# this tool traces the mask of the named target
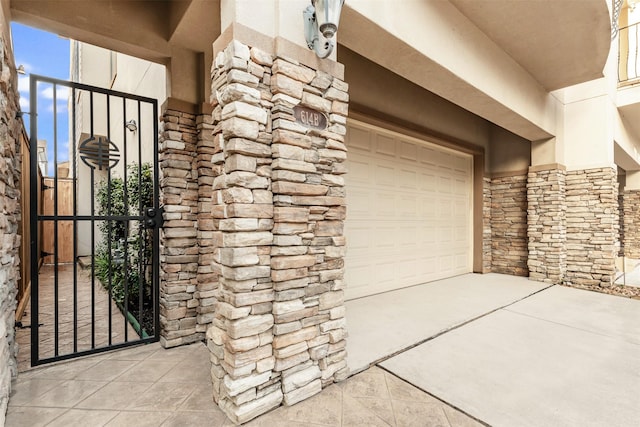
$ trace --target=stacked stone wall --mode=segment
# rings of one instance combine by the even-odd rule
[[[331,75],[306,67],[293,60],[273,55],[235,41],[217,55],[212,71],[214,153],[212,157],[214,179],[211,204],[214,250],[213,271],[219,275],[218,299],[212,324],[207,333],[207,344],[211,352],[214,400],[235,423],[245,422],[283,403],[291,405],[319,392],[323,386],[346,377],[346,340],[344,298],[344,234],[345,202],[344,181],[346,150],[344,142],[348,97],[346,84]],[[325,114],[329,124],[326,130],[313,130],[296,122],[293,107],[303,105]]]
[[[615,277],[615,260],[618,250],[616,243],[618,239],[618,187],[616,170],[612,168],[599,168],[595,169],[572,171],[568,172],[566,178],[566,244],[567,262],[565,282],[571,284],[598,286],[607,287],[611,286]]]
[[[335,380],[346,377],[346,329],[344,299],[344,259],[345,251],[344,222],[346,214],[344,178],[347,150],[345,144],[348,89],[346,83],[323,72],[318,72],[284,58],[276,58],[272,67],[273,133],[272,154],[273,158],[274,244],[272,251],[272,278],[275,290],[274,315],[274,353],[276,357],[275,371],[281,372],[285,404],[291,405],[309,397]],[[312,130],[296,122],[292,110],[298,104],[325,114],[328,119],[327,130]]]
[[[520,276],[528,276],[527,212],[527,175],[515,175],[514,176],[496,177],[491,180],[491,271],[498,273]]]
[[[275,296],[271,279],[271,246],[273,242],[273,196],[271,192],[271,134],[269,112],[272,106],[270,89],[272,57],[235,41],[216,57],[212,70],[213,115],[215,150],[212,161],[215,174],[212,197],[213,237],[217,247],[214,253],[213,271],[219,274],[219,289],[213,322],[207,333],[207,344],[211,352],[213,389],[214,399],[220,407],[234,422],[243,423],[279,405],[283,398],[280,373],[275,370],[275,357],[273,353],[273,301]]]
[[[212,167],[211,161],[212,157],[219,149],[213,134],[213,114],[201,114],[196,117],[197,143],[196,154],[198,185],[197,226],[197,237],[199,249],[196,298],[198,302],[196,310],[196,331],[204,334],[213,320],[218,291],[218,273],[213,270],[212,264],[217,246],[214,237],[216,228],[211,214],[212,208],[212,188],[214,177],[220,173],[220,166]]]
[[[621,202],[620,210],[622,217],[622,229],[620,235],[620,239],[624,256],[635,259],[640,259],[640,190],[628,190],[623,192],[620,198]]]
[[[0,103],[3,107],[0,111],[0,238],[0,400],[0,425],[4,425],[5,415],[11,389],[11,381],[17,374],[15,334],[15,320],[16,298],[19,276],[19,255],[20,239],[18,226],[21,218],[20,205],[20,180],[21,168],[20,145],[21,125],[15,116],[19,110],[17,87],[17,77],[13,63],[12,53],[4,38],[0,36]]]
[[[528,246],[528,261],[529,277],[533,280],[557,284],[562,283],[565,275],[566,265],[566,212],[567,208],[565,200],[566,184],[566,171],[562,168],[541,169],[531,168],[528,174],[527,183],[527,224]]]
[[[491,196],[491,179],[488,177],[484,177],[483,180],[483,251],[483,263],[482,272],[487,273],[491,272],[492,262],[492,247],[491,208],[492,199]]]
[[[165,347],[172,347],[204,339],[204,332],[199,332],[197,319],[199,302],[197,292],[197,274],[199,263],[198,231],[197,226],[198,192],[197,167],[195,160],[197,140],[196,115],[171,109],[167,109],[164,113],[161,121],[159,144],[160,188],[161,203],[164,207],[164,223],[161,231],[160,254],[160,302],[161,344]]]

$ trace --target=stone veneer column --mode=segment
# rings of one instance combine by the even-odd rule
[[[199,263],[197,273],[197,320],[196,331],[205,333],[213,319],[218,290],[218,274],[211,268],[217,246],[214,239],[215,225],[211,214],[212,208],[211,199],[214,176],[219,174],[212,168],[211,161],[212,155],[216,153],[216,142],[213,135],[213,115],[209,114],[201,114],[196,117],[196,129],[198,134],[196,151],[197,155],[198,197],[197,221],[199,253]]]
[[[345,249],[344,222],[346,214],[344,180],[346,153],[345,139],[348,102],[348,87],[345,82],[320,71],[316,71],[283,58],[276,58],[272,67],[273,135],[272,151],[273,159],[274,241],[271,264],[275,292],[274,313],[274,338],[275,370],[282,373],[284,400],[287,405],[294,404],[319,392],[322,387],[346,376],[346,331],[344,299],[344,261]],[[312,130],[295,122],[292,108],[299,104],[324,113],[328,119],[327,129],[320,131]]]
[[[491,178],[487,177],[483,177],[482,180],[482,273],[491,273],[491,196]]]
[[[0,35],[0,103],[2,107],[0,111],[0,188],[0,245],[0,312],[2,317],[0,321],[0,425],[4,425],[5,417],[11,389],[11,381],[17,374],[15,335],[15,322],[16,298],[19,276],[19,257],[20,239],[18,225],[21,218],[20,205],[20,182],[21,168],[20,145],[21,123],[15,117],[19,109],[17,87],[18,82],[11,50],[5,40]]]
[[[520,276],[528,276],[527,213],[527,175],[512,175],[493,178],[491,182],[491,237],[492,259],[491,271],[498,273]]]
[[[199,252],[197,237],[197,219],[198,191],[197,170],[195,162],[197,136],[195,115],[168,108],[163,114],[161,119],[159,155],[161,203],[164,207],[164,223],[161,231],[160,274],[160,304],[161,344],[165,347],[171,347],[197,341],[204,338],[204,332],[197,332],[197,308],[199,304],[196,293]]]
[[[565,191],[566,171],[562,165],[543,166],[531,167],[528,174],[527,187],[527,200],[528,204],[527,213],[528,261],[529,277],[534,280],[557,284],[562,283],[566,269],[566,212]]]
[[[271,192],[271,134],[269,112],[272,106],[270,88],[271,56],[234,41],[219,53],[212,68],[212,86],[215,152],[212,158],[214,174],[212,201],[213,226],[216,230],[213,237],[218,248],[215,252],[213,268],[219,275],[219,299],[215,307],[215,316],[207,334],[207,344],[211,352],[213,391],[213,398],[232,421],[243,423],[277,406],[282,402],[281,375],[274,370],[275,360],[273,353],[273,308],[274,292],[271,280],[271,246],[273,242],[273,196]]]
[[[212,72],[215,153],[212,158],[214,174],[212,204],[215,231],[214,240],[220,247],[215,253],[214,271],[219,273],[219,296],[212,325],[207,332],[207,343],[211,353],[214,400],[235,423],[245,422],[282,403],[293,404],[318,392],[326,385],[346,377],[346,337],[343,287],[345,195],[343,178],[346,155],[344,140],[348,102],[347,85],[339,79],[282,57],[275,57],[233,40],[216,58]],[[299,104],[324,112],[328,119],[328,129],[313,131],[296,123],[292,108]]]
[[[624,234],[620,236],[624,256],[635,259],[640,259],[640,190],[625,190],[621,196],[622,201],[621,205],[622,217],[622,223],[624,230]]]
[[[483,253],[483,262],[482,273],[490,273],[492,265],[492,243],[491,214],[491,206],[492,202],[491,193],[491,179],[488,177],[483,177]]]
[[[613,168],[598,168],[594,169],[571,171],[566,174],[566,204],[567,240],[566,249],[567,255],[566,284],[572,284],[608,287],[612,285],[615,277],[615,260],[617,252],[618,228],[618,194],[617,171]]]

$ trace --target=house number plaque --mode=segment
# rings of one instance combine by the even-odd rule
[[[295,118],[297,123],[314,129],[323,130],[327,129],[327,120],[326,116],[322,113],[313,109],[306,107],[298,105],[293,108]]]

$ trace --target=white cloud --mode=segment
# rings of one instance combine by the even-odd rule
[[[27,93],[28,95],[30,88],[30,80],[28,76],[24,76],[20,75],[18,79],[18,90],[21,92]]]
[[[61,101],[59,98],[58,101],[56,111],[59,114],[67,111],[68,109],[67,102],[65,101]],[[49,112],[53,112],[54,108],[53,107],[53,103],[49,103],[45,108],[45,110]]]
[[[19,101],[21,110],[21,111],[26,112],[24,111],[28,112],[30,108],[30,103],[28,95],[27,96],[23,96],[22,93]]]
[[[58,100],[65,99],[65,100],[69,97],[70,91],[68,87],[64,86],[58,86],[57,88],[56,95]],[[51,86],[44,89],[40,92],[41,96],[42,96],[47,99],[53,99],[53,87]]]
[[[58,142],[57,146],[58,150],[58,162],[63,162],[69,160],[69,141],[67,140],[62,142]]]

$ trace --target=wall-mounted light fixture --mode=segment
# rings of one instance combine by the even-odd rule
[[[22,65],[22,64],[18,66],[16,70],[18,74],[22,75],[26,75],[26,71],[24,65]]]
[[[318,57],[323,58],[327,58],[331,53],[335,45],[333,38],[338,29],[341,10],[345,0],[311,0],[311,4],[303,12],[304,26],[305,36],[309,49],[314,50]]]
[[[128,130],[132,132],[136,132],[138,128],[137,125],[136,121],[132,119],[132,120],[127,121],[125,125]]]

